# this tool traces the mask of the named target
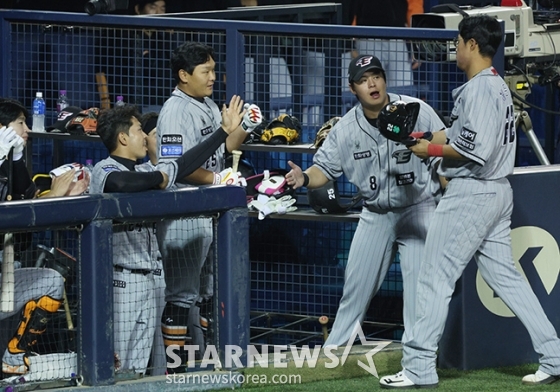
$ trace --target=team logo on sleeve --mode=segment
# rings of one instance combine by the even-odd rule
[[[356,152],[353,154],[354,160],[358,160],[362,159],[371,158],[372,156],[372,155],[371,151],[367,150],[369,151]]]
[[[468,129],[463,127],[461,130],[459,137],[455,143],[459,146],[471,151],[475,149],[475,144],[474,142],[477,135],[477,133]]]
[[[179,134],[170,134],[168,135],[163,135],[161,138],[160,156],[165,157],[181,156],[183,152],[183,136]]]
[[[102,166],[102,169],[106,172],[121,171],[116,165],[112,164],[110,164]]]

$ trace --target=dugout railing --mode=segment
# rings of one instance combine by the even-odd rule
[[[170,191],[151,191],[133,194],[117,194],[95,195],[26,201],[0,202],[0,232],[28,234],[29,246],[34,247],[39,243],[51,247],[60,247],[76,258],[77,276],[75,299],[76,304],[71,307],[74,328],[71,332],[76,341],[77,371],[75,375],[67,374],[63,378],[83,381],[84,385],[107,385],[115,383],[115,360],[113,346],[113,287],[112,236],[114,223],[160,222],[165,219],[179,219],[191,217],[214,217],[215,269],[215,345],[222,364],[228,364],[225,357],[225,345],[245,347],[249,344],[249,286],[239,283],[249,281],[249,266],[247,236],[248,224],[245,194],[242,188],[234,187],[211,186],[198,189]],[[67,339],[70,332],[66,331],[62,339]],[[49,326],[51,334],[55,327]],[[159,329],[159,317],[156,324]]]

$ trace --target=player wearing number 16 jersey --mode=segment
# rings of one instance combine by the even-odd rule
[[[377,125],[378,115],[388,103],[393,101],[416,102],[421,106],[415,130],[440,130],[444,128],[443,122],[431,107],[418,99],[406,96],[387,93],[384,71],[379,60],[370,54],[354,58],[349,67],[349,82],[351,90],[360,102],[337,122],[314,157],[314,164],[304,172],[296,165],[289,161],[292,170],[286,175],[288,183],[296,188],[302,186],[316,188],[343,175],[358,188],[365,201],[349,252],[342,297],[332,330],[325,345],[336,346],[346,345],[357,323],[362,321],[372,297],[378,291],[395,256],[399,251],[403,278],[404,304],[403,315],[405,330],[414,319],[414,299],[415,285],[429,220],[435,208],[439,183],[433,169],[435,158],[422,160],[416,157],[402,144],[385,138],[379,131]]]
[[[512,189],[506,177],[513,172],[515,149],[515,132],[513,103],[509,88],[492,65],[492,60],[502,40],[502,30],[498,21],[486,15],[464,18],[459,25],[459,36],[456,42],[458,67],[464,71],[468,80],[464,85],[453,91],[454,105],[451,116],[452,124],[446,131],[436,133],[432,141],[420,140],[410,149],[420,158],[443,157],[438,172],[449,180],[445,193],[438,205],[429,227],[416,293],[416,321],[403,340],[403,371],[391,376],[381,377],[380,383],[383,388],[437,387],[438,383],[436,368],[436,353],[447,317],[449,304],[456,282],[469,262],[474,257],[482,277],[527,328],[535,350],[539,355],[540,368],[536,373],[525,376],[521,382],[532,385],[550,383],[560,379],[560,340],[528,283],[515,268],[511,247],[510,228],[513,205]]]

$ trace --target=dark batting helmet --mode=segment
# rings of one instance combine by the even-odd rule
[[[407,145],[415,144],[416,140],[410,136],[415,126],[420,109],[420,103],[416,102],[405,103],[404,101],[395,101],[386,105],[381,111],[378,116],[377,122],[379,131],[383,136],[393,141]]]
[[[308,197],[308,202],[311,208],[317,212],[322,214],[335,213],[344,213],[358,204],[362,200],[362,196],[358,193],[351,199],[350,203],[344,205],[340,203],[341,200],[338,189],[337,182],[331,180],[321,187],[313,189],[308,189],[307,195]]]

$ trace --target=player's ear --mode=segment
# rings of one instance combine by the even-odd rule
[[[355,95],[356,95],[356,91],[353,86],[353,82],[350,82],[349,85],[349,89],[351,92],[352,93]]]
[[[182,83],[188,83],[189,79],[189,75],[184,69],[180,69],[178,73],[179,79],[180,79]]]
[[[126,146],[128,143],[128,135],[124,132],[119,132],[117,140],[120,145]]]

